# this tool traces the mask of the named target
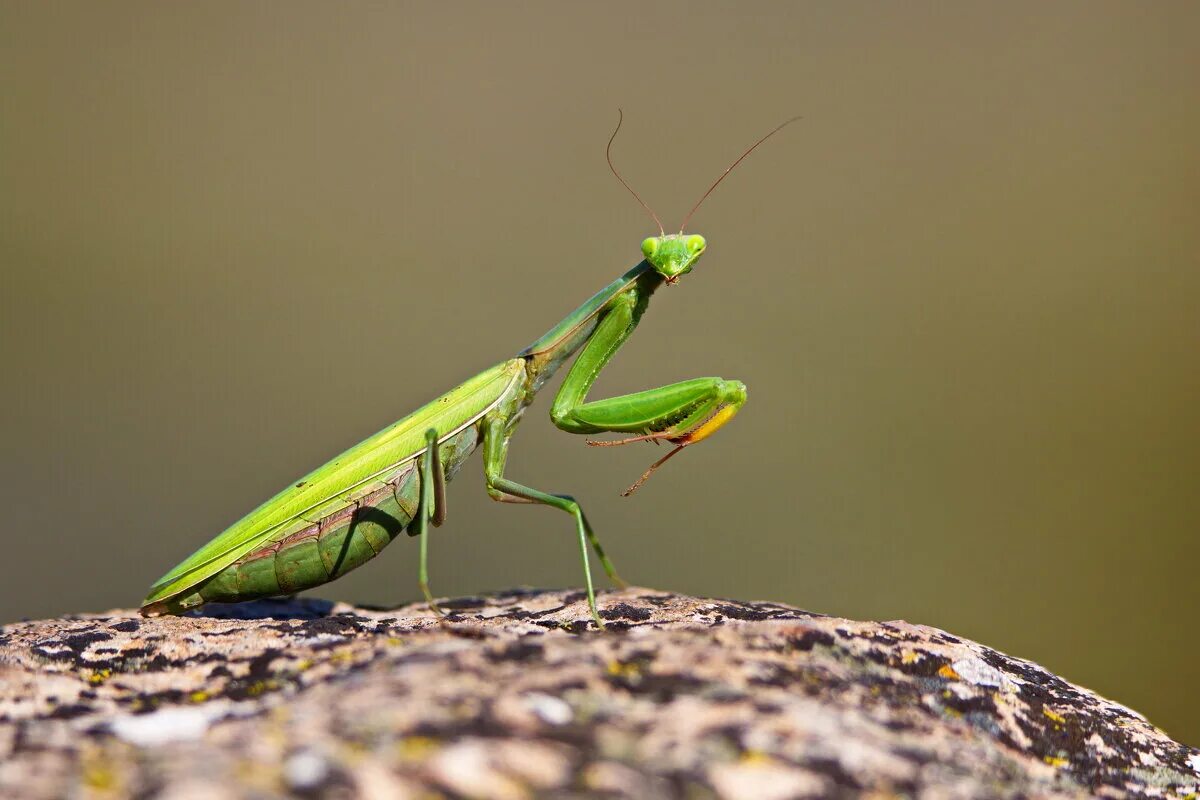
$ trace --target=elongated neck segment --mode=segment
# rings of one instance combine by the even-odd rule
[[[546,333],[519,353],[518,357],[526,359],[531,380],[530,391],[535,392],[573,355],[586,343],[611,301],[624,292],[633,289],[647,299],[665,280],[648,261],[643,260],[596,293]]]

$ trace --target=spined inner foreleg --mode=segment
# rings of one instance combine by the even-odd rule
[[[739,381],[714,377],[698,378],[630,394],[589,402],[587,396],[596,378],[636,327],[646,298],[634,289],[615,298],[577,358],[556,396],[551,412],[552,423],[564,431],[581,434],[612,432],[631,435],[612,444],[665,440],[676,444],[676,449],[655,464],[625,494],[631,494],[659,466],[682,448],[703,440],[728,422],[746,401],[746,386]]]
[[[587,440],[590,446],[617,446],[636,442],[665,440],[677,446],[658,460],[623,494],[627,496],[633,493],[664,463],[685,447],[703,440],[730,421],[746,402],[746,388],[741,382],[716,378],[699,378],[645,391],[582,404],[570,409],[568,417],[578,427],[586,428],[588,432],[607,432],[630,433],[635,435],[613,441]]]

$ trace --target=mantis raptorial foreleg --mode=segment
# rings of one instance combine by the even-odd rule
[[[646,296],[640,288],[634,288],[614,300],[576,360],[555,399],[551,412],[552,422],[562,430],[573,433],[623,432],[637,434],[617,442],[588,442],[592,444],[624,444],[640,441],[664,439],[677,445],[676,449],[657,461],[624,494],[631,494],[662,464],[682,448],[706,438],[729,421],[746,401],[746,388],[741,382],[712,377],[692,379],[661,387],[586,403],[587,394],[600,372],[635,329],[646,304]]]
[[[437,431],[432,428],[425,433],[426,447],[417,464],[420,481],[420,498],[416,515],[410,526],[412,534],[419,538],[419,586],[431,610],[439,616],[445,615],[437,605],[429,588],[427,563],[428,547],[428,525],[440,526],[445,520],[447,511],[446,506],[445,479],[440,457]]]

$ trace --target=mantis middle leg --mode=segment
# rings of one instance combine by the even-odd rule
[[[484,431],[484,459],[487,490],[492,499],[503,502],[536,503],[559,509],[572,515],[576,523],[581,557],[590,612],[598,628],[603,629],[605,625],[598,613],[588,554],[589,542],[595,550],[610,578],[620,585],[624,585],[600,545],[578,502],[569,495],[543,492],[508,479],[504,475],[509,439],[506,419],[494,415],[486,421]]]
[[[426,448],[417,463],[420,485],[420,496],[415,518],[410,524],[410,533],[419,538],[419,585],[430,609],[440,616],[445,615],[435,601],[429,588],[427,563],[428,547],[428,527],[430,522],[439,527],[446,519],[446,504],[445,477],[440,458],[437,430],[431,428],[426,431]]]

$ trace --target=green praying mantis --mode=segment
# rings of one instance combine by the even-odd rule
[[[441,526],[447,514],[445,484],[481,444],[488,495],[498,502],[542,504],[571,514],[575,524],[591,617],[602,630],[589,561],[589,544],[612,582],[624,586],[578,502],[572,496],[547,492],[518,483],[504,473],[510,440],[523,414],[543,385],[573,356],[577,355],[552,404],[550,416],[555,427],[573,434],[619,433],[626,438],[586,443],[603,447],[663,439],[675,446],[623,493],[628,497],[666,461],[685,448],[704,440],[733,419],[747,399],[745,384],[708,376],[602,400],[586,399],[595,379],[636,328],[655,290],[691,272],[708,246],[703,235],[683,233],[693,214],[725,177],[764,141],[798,118],[789,119],[759,139],[723,172],[694,205],[675,234],[666,234],[660,219],[623,178],[611,161],[612,144],[621,126],[622,114],[605,150],[610,170],[658,224],[660,234],[642,241],[643,260],[603,288],[524,350],[475,376],[310,472],[240,519],[153,584],[140,609],[143,615],[177,614],[209,602],[236,602],[294,593],[332,581],[370,560],[403,531],[419,539],[419,586],[432,611],[441,614],[429,589],[427,562],[429,525]]]

